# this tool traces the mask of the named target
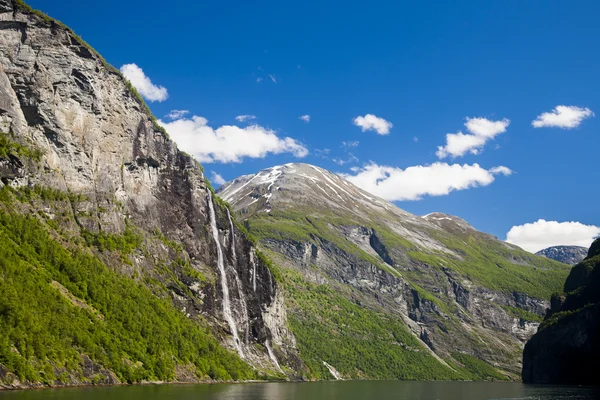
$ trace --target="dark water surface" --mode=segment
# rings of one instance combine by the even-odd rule
[[[0,399],[5,400],[73,400],[77,399],[96,400],[253,400],[360,400],[366,399],[381,400],[403,399],[410,400],[469,400],[502,399],[557,400],[592,400],[600,399],[600,389],[575,387],[541,386],[524,385],[517,383],[434,382],[369,381],[347,381],[341,382],[289,383],[258,383],[234,384],[133,386],[50,389],[0,392]]]

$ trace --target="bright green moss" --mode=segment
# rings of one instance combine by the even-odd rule
[[[25,159],[29,159],[35,161],[40,161],[44,153],[39,149],[32,147],[22,145],[12,139],[12,134],[8,133],[0,132],[0,158],[6,158],[12,156],[19,158]]]
[[[511,379],[504,374],[503,374],[491,365],[479,359],[464,353],[454,352],[450,354],[455,360],[461,364],[466,371],[467,377],[470,379],[479,381],[486,380],[497,380],[506,381]]]

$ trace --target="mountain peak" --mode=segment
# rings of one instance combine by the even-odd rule
[[[446,230],[452,231],[453,230],[459,230],[463,232],[470,231],[475,231],[476,229],[471,226],[468,222],[463,219],[456,216],[451,215],[439,212],[433,212],[428,214],[421,217],[429,222],[434,224]]]
[[[285,207],[287,204],[316,206],[350,210],[367,207],[371,209],[394,211],[403,215],[409,215],[388,202],[373,195],[357,187],[339,175],[313,165],[301,163],[289,163],[264,169],[253,175],[245,175],[223,185],[218,191],[219,195],[237,209],[248,209],[249,213],[258,212],[270,212],[275,204]]]
[[[584,247],[578,246],[573,246],[561,245],[557,246],[552,246],[539,251],[534,254],[542,256],[571,265],[574,265],[581,261],[586,257],[588,253],[588,249]]]

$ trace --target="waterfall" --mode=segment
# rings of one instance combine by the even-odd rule
[[[270,345],[269,340],[266,340],[265,342],[265,346],[267,349],[269,357],[274,365],[278,370],[279,372],[284,373],[284,372],[281,368],[278,362]]]
[[[254,258],[254,252],[252,249],[249,254],[250,262],[252,266],[252,277],[253,287],[253,291],[256,292],[256,264]]]
[[[244,357],[235,321],[232,314],[226,271],[225,269],[223,253],[219,239],[219,236],[211,191],[208,189],[208,199],[211,228],[217,251],[217,262],[220,275],[221,286],[223,294],[223,299],[222,303],[224,316],[229,326],[233,336],[235,346],[241,358],[245,358]]]
[[[241,282],[238,275],[236,267],[237,263],[237,258],[235,244],[235,236],[234,227],[230,213],[229,209],[227,207],[227,214],[230,227],[230,249],[232,256],[234,277],[236,281],[236,285],[241,305],[242,320],[245,321],[246,326],[245,333],[245,343],[248,344],[248,337],[250,328],[249,325],[249,319],[246,301],[245,298]]]
[[[323,360],[323,365],[327,368],[332,376],[337,380],[341,380],[343,379],[341,375],[333,366],[328,363],[324,361]]]
[[[229,209],[227,207],[227,214],[230,227],[230,245],[233,261],[234,259],[234,265],[237,261],[237,258],[235,246],[235,237],[234,228]]]

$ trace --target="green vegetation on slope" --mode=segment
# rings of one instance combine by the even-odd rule
[[[569,266],[552,260],[533,255],[522,250],[509,248],[503,243],[490,240],[484,240],[472,235],[461,238],[437,234],[438,239],[461,256],[462,260],[452,258],[447,256],[439,255],[438,258],[444,260],[443,264],[464,275],[474,282],[488,288],[508,292],[521,292],[538,299],[547,299],[561,287],[570,270]]]
[[[484,238],[478,233],[455,236],[439,231],[428,232],[433,237],[458,254],[460,258],[452,256],[446,253],[427,251],[410,242],[380,223],[362,220],[359,221],[347,216],[335,215],[326,210],[299,210],[295,209],[256,214],[245,221],[245,225],[252,235],[260,239],[290,240],[298,242],[314,242],[319,238],[324,239],[344,251],[397,275],[398,271],[387,268],[380,260],[365,252],[342,235],[338,228],[352,226],[362,226],[373,229],[391,254],[405,254],[414,262],[426,264],[437,269],[447,267],[460,273],[476,284],[492,289],[507,292],[520,292],[539,299],[549,298],[551,294],[560,289],[570,270],[570,266],[531,254],[519,249],[510,248],[502,242]],[[411,279],[420,284],[418,275],[413,275]]]
[[[0,132],[0,158],[8,158],[9,156],[13,156],[18,158],[22,158],[31,159],[35,161],[40,161],[43,154],[41,150],[37,149],[33,149],[22,145],[12,140],[11,134],[9,133]]]
[[[56,380],[68,380],[67,370],[76,376],[82,369],[80,354],[84,354],[115,373],[120,380],[126,382],[139,382],[145,380],[174,380],[176,365],[194,366],[198,378],[231,379],[246,379],[255,377],[255,373],[234,354],[224,349],[210,333],[175,309],[168,299],[159,299],[146,287],[109,269],[86,248],[67,249],[57,241],[37,218],[0,209],[0,362],[23,380],[51,383]],[[100,242],[104,246],[128,250],[129,239],[112,237]],[[56,288],[63,286],[69,292],[67,297]],[[4,201],[11,197],[2,189]]]
[[[322,215],[312,216],[307,213],[284,211],[258,215],[245,221],[245,226],[251,234],[260,240],[266,239],[289,240],[301,243],[306,242],[316,243],[319,238],[333,244],[339,249],[345,252],[379,267],[394,275],[398,276],[399,272],[384,264],[377,258],[361,249],[345,238],[336,228],[360,225],[359,222],[332,215],[326,216]]]
[[[353,303],[325,285],[312,285],[291,271],[285,271],[286,291],[298,310],[289,316],[291,328],[297,339],[301,355],[316,379],[329,379],[333,378],[322,361],[330,364],[346,377],[357,379],[363,378],[421,380],[436,379],[440,380],[458,379],[460,376],[431,356],[408,331],[399,318],[369,310]]]
[[[297,272],[287,269],[282,269],[279,275],[283,282],[287,300],[292,310],[288,316],[291,328],[296,337],[302,358],[309,368],[314,378],[321,379],[333,379],[324,362],[330,364],[346,378],[359,379],[449,380],[474,379],[507,379],[490,365],[479,360],[463,362],[468,356],[458,359],[464,366],[455,365],[454,370],[444,365],[433,357],[408,330],[399,317],[379,312],[363,307],[344,296],[327,285],[316,285],[308,282]]]
[[[464,353],[454,352],[450,354],[460,365],[469,371],[470,379],[475,380],[508,380],[507,376],[501,373],[488,363]]]

